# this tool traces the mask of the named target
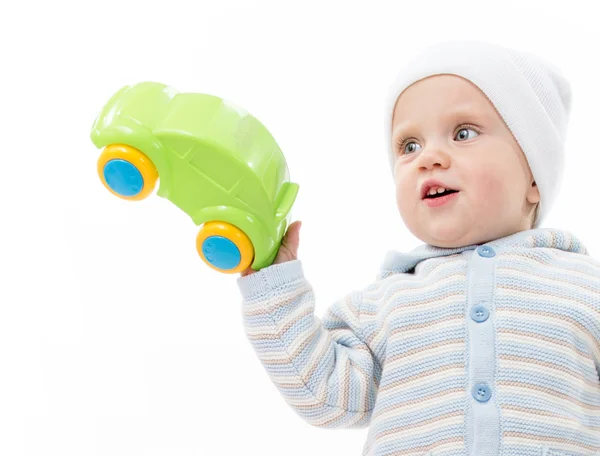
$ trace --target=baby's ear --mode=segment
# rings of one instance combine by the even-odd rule
[[[527,200],[532,204],[538,203],[540,201],[540,197],[539,188],[537,188],[537,185],[535,181],[532,181],[531,188],[533,189],[527,192]]]

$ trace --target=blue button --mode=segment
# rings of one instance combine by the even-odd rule
[[[470,314],[472,319],[477,322],[482,322],[487,320],[489,316],[489,312],[487,308],[486,307],[481,305],[477,305],[472,308]]]
[[[495,256],[495,250],[491,247],[486,245],[482,245],[477,248],[477,251],[480,256],[484,257],[488,257],[490,258]]]
[[[472,395],[477,401],[482,402],[486,402],[490,399],[491,395],[491,389],[484,383],[478,383],[473,386],[472,391]]]

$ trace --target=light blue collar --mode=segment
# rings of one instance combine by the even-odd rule
[[[537,228],[519,232],[485,243],[485,244],[497,250],[509,248],[553,248],[581,254],[588,255],[588,250],[577,237],[568,231],[554,228]],[[392,273],[398,273],[410,271],[421,261],[431,258],[456,254],[466,250],[475,249],[481,244],[473,244],[466,246],[454,248],[443,248],[425,244],[418,246],[411,251],[406,253],[395,251],[388,251],[381,268],[380,277],[386,276]]]

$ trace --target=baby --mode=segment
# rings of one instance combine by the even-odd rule
[[[555,201],[562,180],[566,131],[571,104],[570,85],[554,65],[530,54],[488,43],[473,41],[452,41],[431,46],[409,61],[392,86],[386,109],[385,130],[399,213],[409,230],[425,243],[407,253],[389,252],[374,283],[335,302],[320,319],[314,315],[314,294],[297,257],[300,221],[289,226],[274,264],[259,271],[245,270],[237,281],[243,297],[243,314],[246,333],[266,371],[289,405],[310,425],[328,428],[369,428],[362,455],[511,456],[600,456],[600,267],[577,237],[567,231],[539,227]]]

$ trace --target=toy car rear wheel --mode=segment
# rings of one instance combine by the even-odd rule
[[[152,193],[158,178],[158,173],[155,166],[149,158],[139,150],[131,146],[123,144],[111,144],[104,149],[98,161],[98,173],[101,180],[105,187],[113,194],[123,199],[136,201],[144,199]]]
[[[224,273],[237,273],[246,269],[251,265],[254,258],[254,248],[252,243],[246,234],[241,230],[235,226],[226,222],[213,221],[205,223],[198,234],[196,242],[197,251],[206,264],[218,271]]]

